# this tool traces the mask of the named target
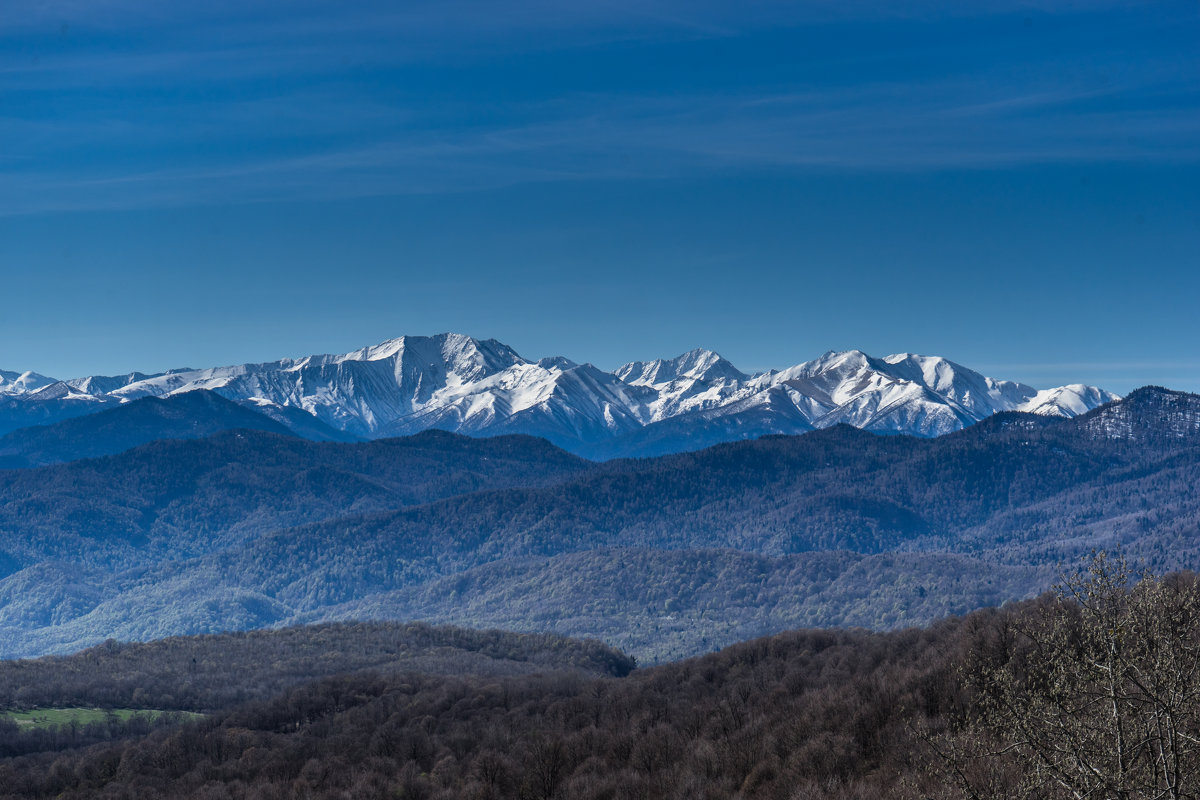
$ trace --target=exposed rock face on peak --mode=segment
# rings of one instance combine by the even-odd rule
[[[650,426],[610,442],[602,455],[656,455],[679,450],[683,441],[695,447],[771,434],[795,434],[845,423],[872,432],[935,436],[958,430],[1002,411],[1021,411],[1051,416],[1072,417],[1118,398],[1095,387],[1071,386],[1041,391],[1016,382],[994,380],[943,358],[898,353],[878,359],[856,350],[829,353],[789,368],[740,379],[732,377],[673,395],[668,384],[653,384],[663,396]],[[653,372],[655,361],[624,366],[617,374],[643,380]]]
[[[622,380],[630,384],[660,386],[679,381],[704,381],[708,382],[731,381],[745,381],[749,378],[731,363],[713,351],[702,349],[695,349],[672,359],[661,359],[645,362],[631,362],[617,369],[614,374]]]
[[[0,373],[0,434],[26,425],[57,421],[151,396],[161,397],[201,389],[256,407],[302,434],[297,412],[315,416],[320,428],[371,439],[441,429],[476,435],[523,433],[540,436],[574,452],[590,456],[646,455],[695,449],[718,442],[846,424],[875,432],[935,436],[963,428],[1001,411],[1026,411],[1042,415],[1074,417],[1117,398],[1113,394],[1080,384],[1039,391],[1022,384],[991,379],[943,358],[904,354],[876,358],[857,350],[833,352],[786,369],[750,376],[713,351],[697,349],[674,358],[628,363],[612,373],[559,356],[531,362],[500,342],[447,333],[434,336],[404,336],[347,353],[205,369],[178,369],[156,375],[93,376],[58,382],[32,373]]]

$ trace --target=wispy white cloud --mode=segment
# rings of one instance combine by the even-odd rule
[[[725,170],[800,169],[888,170],[990,168],[1019,164],[1096,161],[1200,161],[1200,103],[1190,81],[1167,56],[1147,58],[1119,81],[1053,54],[1013,65],[1002,52],[936,79],[890,74],[892,63],[929,55],[898,44],[896,51],[838,53],[811,67],[851,78],[780,86],[762,77],[731,80],[722,90],[523,90],[505,98],[423,89],[421,59],[467,50],[485,40],[502,49],[562,47],[624,37],[732,37],[757,26],[837,18],[877,18],[898,13],[893,3],[641,2],[614,0],[578,4],[528,0],[498,6],[481,0],[363,4],[352,9],[322,1],[160,4],[137,0],[49,0],[20,6],[0,33],[21,42],[22,32],[70,19],[62,44],[11,48],[0,59],[0,215],[74,209],[469,191],[535,181],[650,179]],[[1096,10],[1096,4],[988,0],[971,13]],[[904,4],[908,15],[947,13],[933,1]],[[109,33],[72,45],[73,25]],[[971,43],[944,45],[958,57]]]
[[[954,104],[907,104],[905,109],[882,107],[879,98],[848,104],[840,97],[829,103],[744,101],[731,98],[593,98],[575,101],[574,113],[519,126],[475,127],[470,130],[401,130],[372,142],[316,148],[297,157],[216,155],[193,167],[173,166],[169,159],[146,168],[81,167],[72,173],[23,170],[8,173],[0,190],[0,213],[136,206],[475,191],[538,181],[656,179],[716,170],[780,168],[901,170],[1005,167],[1014,164],[1101,161],[1200,161],[1200,111],[1165,120],[1158,114],[1077,113],[1056,121],[998,118],[978,128],[978,107],[965,117]],[[42,123],[27,129],[22,136],[63,142]],[[376,109],[386,128],[403,127],[401,116]],[[165,125],[157,136],[168,138],[174,128]],[[332,133],[339,132],[328,116],[322,116]],[[88,136],[89,131],[66,131],[76,137]],[[996,109],[1021,105],[997,102]],[[355,108],[348,120],[362,120]]]
[[[72,172],[10,169],[0,193],[0,214],[63,209],[472,191],[526,182],[665,178],[703,171],[765,168],[887,170],[986,168],[1045,162],[1200,160],[1200,109],[1127,112],[1073,108],[1074,101],[1096,96],[1093,90],[980,100],[972,85],[926,87],[921,91],[888,86],[858,88],[842,92],[750,98],[723,96],[577,96],[515,114],[520,123],[440,127],[395,108],[280,101],[272,126],[257,131],[258,113],[271,108],[235,104],[219,109],[220,119],[206,122],[218,131],[267,136],[281,123],[305,128],[314,141],[292,156],[269,155],[269,147],[247,157],[220,140],[202,163],[181,167],[173,156],[124,168],[81,165]],[[66,141],[93,148],[100,123],[82,129],[0,120],[0,130],[9,141],[61,148]],[[179,122],[133,131],[118,121],[98,133],[145,142],[153,149],[177,134]],[[368,140],[343,141],[357,126],[374,129]]]

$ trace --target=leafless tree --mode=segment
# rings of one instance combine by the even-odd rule
[[[967,682],[977,696],[964,731],[937,744],[959,786],[971,796],[1132,800],[1173,800],[1196,797],[1200,787],[1200,583],[1190,574],[1162,579],[1134,573],[1123,559],[1096,554],[1084,571],[1065,579],[1058,592],[1033,614],[1006,618],[974,639],[966,669]]]

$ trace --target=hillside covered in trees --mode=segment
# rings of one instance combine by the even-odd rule
[[[1193,796],[1200,783],[1200,751],[1187,738],[1200,722],[1200,585],[1191,574],[1133,583],[1122,563],[1099,558],[1054,596],[941,621],[929,628],[878,634],[861,630],[800,630],[734,645],[715,654],[628,673],[620,655],[594,646],[502,635],[415,629],[426,641],[442,636],[519,663],[527,651],[557,653],[536,674],[436,674],[374,669],[324,677],[264,692],[259,669],[244,674],[254,699],[213,711],[201,721],[174,724],[112,742],[0,760],[2,797],[332,798],[336,797],[505,798],[855,798],[1039,798]],[[184,658],[166,658],[167,670],[188,669],[186,654],[265,647],[277,657],[332,635],[346,648],[364,636],[365,650],[378,652],[378,628],[323,628],[271,637],[205,638],[129,648],[131,660],[149,664],[164,652],[183,652]],[[122,682],[123,657],[99,658],[94,650],[73,659],[93,659],[97,692]],[[57,681],[64,659],[26,663],[30,681]],[[1122,745],[1112,746],[1118,729],[1128,734]]]
[[[105,707],[143,707],[204,713],[250,700],[269,698],[290,686],[323,677],[361,672],[496,676],[507,676],[554,670],[569,670],[590,675],[624,676],[634,668],[634,659],[595,640],[575,640],[551,634],[520,634],[495,630],[480,631],[444,626],[376,622],[352,624],[339,623],[189,637],[175,637],[143,643],[109,641],[68,656],[54,656],[33,660],[0,660],[0,697],[9,707],[98,705]]]
[[[1037,593],[1050,584],[1056,566],[1094,548],[1119,547],[1160,571],[1195,564],[1200,515],[1200,397],[1150,387],[1071,421],[1008,413],[939,439],[881,436],[842,426],[793,437],[776,436],[660,458],[592,464],[528,436],[472,439],[439,432],[367,443],[317,443],[252,431],[229,431],[198,440],[153,442],[121,454],[35,469],[0,471],[0,568],[0,654],[12,656],[71,651],[113,636],[133,640],[341,619],[413,619],[603,638],[649,663],[705,652],[742,639],[803,625],[907,626]]]
[[[413,675],[494,678],[562,671],[581,676],[625,676],[636,666],[632,658],[599,642],[576,640],[550,634],[519,634],[410,623],[365,623],[352,625],[331,624],[191,637],[175,637],[144,643],[123,643],[112,640],[72,655],[0,662],[0,757],[78,749],[106,740],[131,738],[250,702],[269,700],[295,687],[328,677]]]

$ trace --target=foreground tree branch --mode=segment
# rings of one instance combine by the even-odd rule
[[[1161,579],[1133,572],[1123,560],[1098,553],[1083,572],[1067,577],[1054,596],[1046,598],[1035,612],[990,628],[981,625],[969,646],[962,674],[975,699],[958,729],[954,748],[943,744],[937,751],[959,790],[975,796],[981,793],[975,782],[986,773],[992,797],[1029,798],[1086,798],[1124,800],[1196,798],[1200,789],[1200,588],[1192,574]],[[995,792],[996,772],[1009,776],[1000,793]],[[988,770],[964,765],[988,762]]]

